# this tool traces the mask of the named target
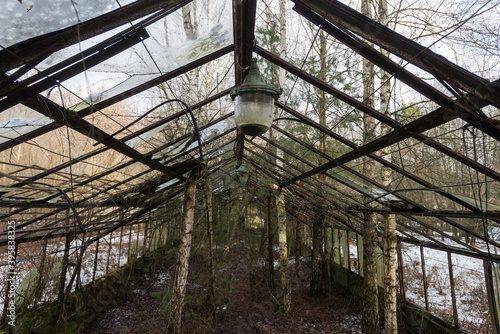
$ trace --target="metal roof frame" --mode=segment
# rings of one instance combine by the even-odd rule
[[[441,107],[407,124],[403,124],[315,77],[254,43],[255,36],[256,0],[246,1],[233,0],[233,24],[234,44],[223,48],[119,94],[109,99],[91,104],[75,113],[40,95],[43,91],[97,63],[105,60],[147,37],[141,29],[191,2],[167,0],[161,1],[146,0],[140,1],[79,25],[19,43],[0,52],[1,88],[0,112],[19,103],[52,118],[55,122],[0,144],[0,151],[6,150],[66,125],[100,143],[104,146],[23,180],[17,174],[31,166],[23,166],[12,175],[1,175],[16,181],[12,189],[25,186],[37,180],[41,180],[110,149],[117,151],[132,159],[85,179],[83,175],[77,180],[75,187],[89,184],[136,163],[146,165],[145,169],[117,183],[102,182],[102,188],[73,204],[84,212],[87,206],[130,208],[130,202],[118,200],[133,191],[118,191],[120,186],[132,184],[134,180],[148,174],[156,175],[151,184],[176,177],[180,186],[185,179],[184,174],[199,165],[188,158],[196,148],[178,155],[163,163],[153,159],[152,155],[193,135],[186,134],[147,153],[140,153],[124,143],[129,140],[185,115],[185,109],[118,139],[85,120],[85,117],[132,96],[182,75],[196,68],[233,52],[235,85],[241,84],[254,52],[270,62],[395,130],[360,146],[354,143],[281,102],[276,102],[276,106],[307,126],[350,148],[348,153],[335,157],[324,153],[275,124],[272,128],[328,162],[317,166],[264,136],[250,139],[233,128],[206,141],[202,145],[224,141],[224,146],[235,141],[233,156],[229,161],[224,151],[218,154],[215,166],[246,162],[281,186],[290,190],[285,196],[293,203],[293,196],[297,196],[311,204],[334,212],[340,224],[361,233],[348,219],[359,220],[358,211],[369,210],[382,213],[396,213],[434,231],[442,233],[427,222],[420,220],[415,216],[430,215],[485,241],[484,236],[454,221],[456,217],[483,217],[483,213],[475,206],[450,193],[438,192],[443,196],[468,210],[432,210],[400,194],[395,195],[413,209],[403,208],[379,201],[388,208],[368,208],[362,205],[346,206],[321,196],[322,186],[313,176],[324,173],[329,180],[324,189],[346,196],[356,203],[354,196],[337,188],[336,180],[328,170],[338,166],[381,189],[390,190],[349,167],[348,163],[366,156],[426,188],[441,189],[437,185],[379,156],[375,152],[406,139],[412,138],[465,165],[471,165],[494,182],[500,180],[500,172],[483,165],[422,133],[459,117],[473,126],[480,125],[482,130],[495,140],[500,141],[500,128],[480,112],[479,108],[490,105],[500,108],[500,79],[491,83],[368,18],[335,0],[292,0],[295,4],[294,10],[341,42],[431,100]],[[19,80],[20,76],[54,51],[140,18],[145,18],[135,26],[128,28],[97,46],[84,51],[86,65],[76,56],[63,60],[52,69],[25,82]],[[39,207],[53,210],[41,213],[19,225],[20,231],[38,220],[55,216],[69,207],[63,203],[49,203],[57,194],[50,195],[43,201],[30,204],[9,198],[3,188],[0,192],[0,206],[18,209],[2,213],[0,219],[17,216],[32,208]],[[431,86],[366,43],[362,39],[370,41],[430,73],[436,78],[464,91],[462,95],[450,97]],[[127,217],[99,226],[100,233],[92,242],[150,212],[158,203],[153,202]],[[20,242],[72,232],[56,224],[62,219],[57,219],[53,224],[39,229],[40,235],[33,229],[19,237]],[[220,99],[228,94],[230,87],[190,107],[195,110]],[[259,141],[280,150],[305,167],[297,166],[262,146]],[[463,252],[482,256],[481,251],[451,236],[446,237],[466,248]],[[231,112],[203,125],[202,129],[231,117]],[[180,196],[180,190],[168,188],[162,190],[168,196]],[[495,223],[500,221],[498,213],[491,213],[488,218]],[[433,237],[428,235],[432,247],[441,247]],[[111,201],[93,200],[104,193]],[[224,173],[224,168],[211,168],[213,174]],[[411,229],[405,222],[398,221],[400,227]],[[45,233],[43,228],[63,231]],[[500,247],[500,243],[489,239],[490,244]],[[8,76],[8,70],[19,68]],[[352,190],[359,193],[359,189],[350,185]],[[0,239],[0,245],[5,244],[6,239]],[[75,36],[78,28],[80,36]]]

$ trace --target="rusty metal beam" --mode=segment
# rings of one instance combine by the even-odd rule
[[[15,44],[0,52],[0,72],[5,72],[11,69],[30,62],[42,56],[48,56],[54,52],[107,31],[155,12],[162,9],[173,11],[192,1],[193,0],[141,0],[130,4],[117,9],[111,12],[59,31],[40,36]]]
[[[128,90],[119,94],[114,97],[92,105],[79,111],[78,114],[80,117],[84,117],[104,108],[108,107],[129,97],[137,94],[146,90],[183,74],[199,66],[203,65],[224,55],[232,51],[234,46],[230,45],[172,71]],[[60,127],[60,125],[52,123],[32,131],[21,136],[0,144],[0,152],[37,137]],[[24,102],[22,103],[38,112],[44,107],[35,99],[22,101]]]
[[[370,153],[374,152],[410,137],[433,128],[438,125],[445,123],[443,118],[445,112],[444,108],[441,108],[403,126],[396,131],[391,132],[351,151],[307,172],[299,176],[284,181],[281,186],[285,187],[293,183],[303,179],[326,171],[334,167],[341,165],[359,158]]]
[[[358,172],[346,166],[342,165],[337,165],[343,168],[360,178],[387,192],[391,191],[386,187]],[[479,234],[455,222],[442,217],[438,217],[439,219],[472,235],[481,240],[485,240],[485,238]],[[423,211],[429,211],[428,209],[421,205],[405,197],[398,194],[398,197],[404,201],[411,204],[416,208]],[[333,158],[325,154],[319,150],[313,147],[309,147],[312,151],[328,160],[330,163],[337,162]],[[273,127],[289,137],[300,144],[305,145],[301,140],[289,134],[285,131],[273,125]],[[466,203],[461,201],[453,200],[456,202],[463,205],[471,210],[478,211]],[[500,247],[500,244],[497,243],[490,240],[490,243],[494,244]],[[350,183],[344,183],[345,186],[351,187]],[[386,206],[388,205],[384,203],[380,203]]]
[[[344,137],[338,135],[332,131],[301,114],[289,107],[277,102],[276,105],[302,122],[326,134],[332,138],[354,149],[358,148],[357,145]],[[388,167],[397,172],[422,185],[427,188],[439,189],[441,188],[423,179],[380,157],[370,152],[367,156],[387,167]],[[438,193],[458,204],[466,207],[471,210],[478,210],[468,203],[457,198],[446,192],[440,193]],[[496,176],[494,179],[500,180],[500,175],[492,169],[490,174]],[[472,166],[475,166],[475,162],[470,159],[468,163]],[[319,155],[322,152],[317,151]],[[331,158],[327,156],[326,159]]]
[[[255,36],[256,5],[257,1],[255,0],[248,0],[244,1],[240,0],[233,0],[233,23],[234,45],[235,80],[236,87],[242,84],[248,68],[251,64],[252,50],[254,44]],[[237,168],[241,165],[243,157],[244,145],[244,134],[238,129],[235,153],[237,162]]]
[[[474,252],[480,253],[481,251],[471,246],[452,236],[446,234],[433,226],[426,223],[417,219],[411,215],[407,214],[402,211],[397,212],[410,220],[411,220],[443,236],[448,238],[453,241],[469,249]],[[433,241],[439,242],[430,236],[423,233],[415,229],[410,226],[405,224],[398,220],[398,224],[410,229],[419,234]],[[352,224],[347,223],[340,221],[345,225],[352,229]],[[300,197],[308,201],[312,201],[308,196],[304,197]],[[336,215],[335,219],[340,219],[342,218]],[[321,194],[320,198],[324,197]],[[384,209],[379,210],[382,212]],[[362,234],[359,230],[358,233]],[[425,212],[422,209],[421,212]],[[439,217],[441,215],[435,215]],[[330,212],[333,214],[335,212]],[[353,218],[358,218],[357,216]],[[276,143],[272,143],[273,145]],[[304,189],[308,191],[310,190]],[[349,186],[348,184],[345,185]]]
[[[479,100],[474,96],[470,96],[466,99],[461,98],[456,100],[448,97],[407,70],[361,40],[347,34],[328,22],[302,5],[296,5],[294,9],[304,16],[309,20],[368,60],[394,76],[434,102],[444,108],[448,110],[450,114],[455,114],[472,125],[476,125],[483,131],[500,142],[500,128],[491,122],[489,118],[479,111],[480,105],[489,104]],[[496,94],[500,96],[500,89]],[[500,85],[500,80],[496,82]]]
[[[108,150],[109,146],[105,146],[73,159],[36,175],[25,180],[20,181],[11,187],[20,187],[30,182],[36,181],[58,171],[65,169],[77,163],[82,162],[92,157]],[[118,140],[124,143],[129,140],[141,135],[155,128],[168,123],[173,120],[179,118],[187,113],[187,109],[183,109],[182,111],[166,117],[122,138]],[[198,109],[230,93],[231,88],[225,90],[191,106],[192,111]],[[4,193],[0,192],[0,196]]]
[[[135,163],[135,160],[131,160],[120,165],[114,167],[87,179],[74,185],[76,187],[81,187],[108,175],[130,166]],[[117,183],[106,189],[98,191],[96,194],[93,194],[77,202],[78,203],[87,201],[98,195],[113,189],[134,179],[153,171],[149,169],[127,179]],[[180,139],[177,139],[171,142],[154,149],[145,156],[149,157],[171,145],[172,145]],[[218,119],[207,124],[199,128],[202,130],[224,119],[231,117],[233,113],[229,113],[224,115]],[[43,219],[59,212],[63,209],[58,209],[31,220],[26,224],[28,225],[40,219]],[[235,130],[234,128],[233,128],[202,143],[202,145],[208,144],[226,135]],[[27,209],[18,209],[17,211],[11,212],[0,216],[0,221],[19,213]],[[196,147],[179,155],[166,162],[169,163],[183,156],[198,148]],[[58,194],[56,194],[51,197],[46,198],[47,201],[58,196]],[[192,134],[188,134],[182,137],[185,138],[189,137]],[[25,226],[25,224],[18,226],[20,228]]]
[[[433,74],[437,74],[441,78],[454,83],[466,91],[500,108],[500,82],[496,82],[491,84],[486,80],[470,72],[451,62],[427,48],[397,33],[385,26],[363,15],[339,1],[333,0],[291,0],[297,5],[305,6],[317,13],[320,17],[325,19],[334,24],[340,25],[346,28],[368,40],[384,48],[390,52]]]
[[[316,87],[343,101],[365,113],[375,118],[384,124],[393,128],[400,129],[403,125],[390,117],[338,90],[317,78],[273,54],[257,46],[255,52],[275,64],[281,67]],[[428,146],[455,159],[460,162],[467,165],[476,165],[476,162],[470,159],[448,147],[425,135],[418,133],[411,136]],[[478,168],[479,172],[484,174],[493,179],[500,180],[500,173],[479,163]],[[448,121],[455,119],[458,115],[453,115],[442,110],[443,117]],[[347,145],[350,143],[337,136],[339,141]],[[283,104],[276,102],[277,105],[288,111]]]
[[[453,218],[460,218],[471,219],[482,218],[482,214],[475,212],[459,210],[438,210],[404,209],[393,208],[391,209],[367,208],[363,206],[358,208],[352,207],[348,210],[367,212],[372,212],[382,214],[403,214],[411,216],[413,215],[420,216],[440,217]],[[500,212],[487,212],[488,218],[500,218]]]
[[[98,59],[102,61],[109,59],[112,56],[121,52],[121,50],[117,50],[117,46],[125,42],[132,46],[150,37],[145,28],[140,28],[126,33],[121,33],[63,60],[56,64],[44,70],[41,70],[25,79],[24,80],[15,82],[13,76],[4,75],[0,79],[0,97],[12,95],[22,90],[25,90],[29,85],[32,90],[34,84],[40,86],[41,81],[51,82],[37,91],[40,92],[57,84],[57,81],[61,82],[72,76],[96,65],[96,56],[100,55]],[[69,71],[70,66],[75,70]],[[114,49],[116,50],[112,53],[108,52]],[[123,45],[120,49],[126,49]],[[75,66],[76,63],[80,66]],[[134,44],[131,43],[133,40]]]
[[[38,94],[38,98],[44,107],[40,109],[41,113],[53,119],[60,126],[67,126],[80,133],[103,144],[108,147],[131,158],[136,161],[144,164],[151,168],[176,178],[183,181],[186,179],[184,176],[174,171],[160,163],[144,155],[98,128],[81,117],[72,113],[56,104],[50,100]]]
[[[473,247],[464,243],[460,240],[444,233],[438,229],[413,217],[413,215],[407,213],[411,210],[403,210],[395,208],[391,209],[374,209],[374,212],[382,213],[387,212],[392,212],[400,214],[409,219],[425,227],[438,233],[439,234],[448,238],[459,244],[476,252],[481,252]],[[419,230],[414,229],[414,231],[431,240],[435,240],[433,238],[418,231]],[[433,216],[439,218],[443,218],[442,214],[438,213],[434,215],[430,213],[429,216]],[[449,221],[445,219],[440,219],[446,222],[453,226],[457,227],[454,223]],[[426,212],[432,212],[430,210],[416,209],[422,213]],[[400,221],[397,223],[404,226],[407,228],[412,228],[409,226],[404,224]],[[352,210],[356,211],[356,208],[349,208],[345,211],[350,212]],[[359,211],[367,211],[360,208]],[[349,226],[351,229],[351,225],[347,224],[346,226]],[[323,194],[318,197],[322,198]],[[349,187],[349,184],[345,184],[345,185]],[[416,210],[412,210],[414,214]],[[271,144],[276,145],[275,142]],[[348,196],[345,193],[344,196]],[[338,219],[340,217],[335,217]],[[361,234],[363,233],[357,231]],[[282,133],[286,135],[286,133]]]
[[[476,252],[480,252],[479,250],[462,242],[458,239],[451,236],[446,235],[441,231],[428,224],[425,223],[417,219],[410,214],[408,214],[411,210],[401,210],[393,207],[391,212],[396,212],[415,222],[419,224],[444,236],[445,236],[471,250]],[[431,212],[429,216],[434,216],[453,226],[469,232],[469,230],[462,227],[462,226],[443,218],[447,216],[441,212],[433,215],[432,212],[422,207],[417,205],[418,209],[416,210],[412,210],[413,213],[418,212],[422,213],[427,212]],[[292,139],[301,141],[285,131],[275,126],[275,129],[281,132],[286,136],[288,136]],[[355,174],[369,182],[370,180],[366,179],[363,175],[355,172]],[[433,238],[427,235],[421,233],[415,230],[417,232],[430,239],[430,240],[434,240]],[[313,148],[317,154],[321,155],[323,153]],[[387,211],[387,209],[380,209],[380,213]],[[398,221],[398,225],[403,223]],[[347,224],[350,228],[352,228],[351,225]],[[270,143],[276,146],[276,143]],[[345,185],[349,187],[349,184],[345,184]],[[474,215],[474,212],[469,214]],[[409,226],[405,225],[404,226],[409,228]],[[266,139],[265,136],[261,138]],[[308,200],[308,198],[303,198]],[[335,217],[338,219],[340,217]],[[480,238],[482,236],[477,236]],[[306,189],[304,190],[311,191]],[[352,170],[348,170],[352,172]],[[379,186],[378,184],[375,185]]]
[[[23,101],[33,97],[42,92],[52,87],[57,86],[59,82],[62,82],[79,74],[101,63],[106,60],[139,43],[144,39],[150,38],[145,29],[141,29],[135,34],[126,37],[111,46],[106,48],[102,48],[88,57],[79,61],[72,65],[40,81],[29,86],[25,85],[20,86],[8,91],[6,97],[0,101],[0,113],[11,107]]]
[[[260,55],[277,65],[282,67],[291,73],[310,83],[319,89],[323,90],[332,95],[375,118],[387,125],[398,129],[398,133],[404,125],[397,122],[388,116],[370,107],[325,83],[317,78],[303,71],[291,64],[261,48],[257,47],[255,51]],[[464,164],[475,165],[474,161],[428,137],[419,133],[418,130],[410,137],[412,137],[437,150],[457,160]],[[430,115],[440,117],[443,122],[455,119],[458,115],[453,115],[441,108],[439,108]],[[496,180],[500,180],[500,173],[481,165],[478,171]],[[288,108],[278,102],[277,105],[285,109]],[[344,144],[349,145],[347,142],[338,137]],[[395,136],[394,131],[392,136]]]
[[[82,59],[82,57],[87,57],[104,47],[108,47],[128,36],[130,36],[163,18],[179,8],[174,6],[169,6],[160,10],[154,14],[126,29],[103,41],[71,57],[69,57],[46,69],[47,70],[40,71],[19,83],[14,83],[18,78],[33,68],[46,57],[42,55],[38,58],[31,61],[13,74],[4,78],[0,78],[0,92],[1,90],[3,95],[4,87],[13,84],[15,88],[19,84],[28,85],[38,80],[64,68]]]

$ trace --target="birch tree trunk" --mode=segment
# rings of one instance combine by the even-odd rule
[[[296,237],[295,244],[296,242],[295,251],[295,269],[298,275],[299,271],[300,258],[301,250],[302,230],[302,224],[300,220],[301,219],[297,219],[296,224]]]
[[[377,236],[377,226],[376,215],[369,213],[365,214],[363,242],[363,264],[364,280],[363,295],[364,293],[362,315],[363,333],[368,334],[377,334],[380,332],[379,323],[378,295],[377,260],[376,262]]]
[[[207,176],[205,178],[204,186],[206,201],[206,210],[207,232],[208,241],[209,261],[209,278],[207,295],[207,299],[208,303],[212,309],[213,315],[215,317],[215,275],[214,264],[213,241],[213,202],[212,193],[213,191],[210,178],[211,177]]]
[[[193,40],[197,38],[196,34],[195,25],[193,22],[193,18],[191,16],[191,5],[189,4],[182,7],[182,11],[184,28],[186,35],[186,36],[189,40]]]
[[[184,196],[183,207],[181,233],[181,239],[178,252],[178,256],[175,271],[174,286],[170,303],[170,314],[167,329],[167,333],[177,334],[181,334],[181,323],[185,297],[191,244],[194,219],[195,200],[196,184],[202,173],[202,169],[196,169],[191,172],[186,182],[186,187]]]
[[[378,296],[377,267],[376,257],[378,244],[377,227],[377,220],[375,215],[371,213],[366,213],[365,216],[363,230],[363,259],[364,285],[363,290],[364,294],[362,316],[363,333],[368,334],[377,334],[380,332],[379,321]],[[374,71],[373,64],[367,60],[363,58],[363,99],[366,105],[373,107],[374,103],[373,97],[374,91]],[[376,135],[376,127],[374,118],[364,114],[363,118],[364,128],[364,143],[372,141]],[[365,176],[373,179],[375,175],[374,170],[375,166],[374,161],[369,158],[365,157],[363,167]],[[364,15],[368,17],[372,17],[371,10],[372,0],[363,0],[361,10]]]
[[[396,220],[394,214],[386,214],[384,217],[384,227],[385,225],[384,234],[384,295],[385,317],[385,333],[390,334],[398,334],[397,325],[397,294],[396,271],[396,267],[395,263],[396,259],[396,246],[397,242],[396,227]]]
[[[323,235],[323,225],[324,215],[323,211],[319,208],[315,208],[315,211],[313,223],[313,246],[312,263],[312,267],[310,281],[310,293],[313,295],[322,295],[324,286],[323,265],[323,249],[322,244],[324,240]]]
[[[291,290],[289,277],[288,260],[287,244],[286,221],[286,216],[285,201],[284,196],[283,189],[279,189],[279,193],[276,200],[277,209],[278,217],[278,228],[279,248],[280,258],[281,280],[281,295],[282,299],[280,308],[282,313],[286,315],[290,312],[291,304]]]
[[[192,3],[182,7],[182,11],[184,27],[185,32],[188,40],[194,40],[198,38],[198,28],[196,14],[196,4]],[[188,77],[190,86],[190,104],[198,103],[199,97],[199,66],[190,73]]]
[[[280,8],[280,54],[279,56],[283,59],[285,59],[286,49],[287,49],[286,30],[286,0],[280,0],[279,4]],[[285,76],[285,72],[284,68],[280,67],[279,70],[279,83],[280,87],[284,87]]]
[[[268,285],[271,292],[274,296],[275,291],[274,280],[274,271],[273,236],[272,212],[272,196],[270,191],[268,198],[268,203],[267,208],[268,212],[267,227],[267,238],[268,244],[266,262],[266,271],[268,274]]]
[[[397,334],[398,330],[397,321],[397,294],[396,267],[395,263],[396,259],[396,247],[397,243],[396,226],[396,218],[394,214],[386,214],[384,217],[384,288],[385,332],[388,334]],[[390,75],[385,71],[381,70],[381,80],[380,103],[381,110],[385,115],[390,115],[390,110],[389,105],[391,85],[390,84]],[[379,14],[379,22],[384,25],[388,23],[387,0],[379,0],[379,4],[378,8]],[[382,169],[382,184],[387,187],[391,186],[392,179],[391,170],[385,166]],[[381,48],[381,53],[389,58],[389,52]],[[385,154],[390,154],[388,146],[384,151]],[[383,128],[389,131],[388,127]]]

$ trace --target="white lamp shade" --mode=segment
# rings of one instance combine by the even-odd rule
[[[247,182],[249,178],[249,172],[245,165],[241,163],[240,167],[234,170],[234,173],[236,177],[237,182],[241,185],[244,186]]]
[[[250,136],[256,136],[264,133],[272,124],[273,120],[274,102],[281,94],[282,90],[266,84],[259,70],[256,59],[252,59],[248,74],[241,85],[234,88],[230,94],[232,99],[235,100],[235,121],[238,128],[243,134]]]
[[[235,98],[235,121],[238,129],[246,135],[255,136],[262,134],[269,129],[273,121],[274,101],[273,95],[265,92],[245,92]]]

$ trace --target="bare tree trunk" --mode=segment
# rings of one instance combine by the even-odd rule
[[[384,223],[385,227],[384,232],[384,294],[385,316],[385,333],[390,334],[397,334],[397,292],[396,271],[396,267],[395,263],[396,259],[396,248],[397,242],[395,214],[386,214],[384,217]]]
[[[310,293],[314,295],[320,295],[324,294],[325,288],[329,291],[329,271],[324,254],[323,246],[325,242],[325,223],[326,215],[318,206],[314,215],[312,230],[313,240],[312,269],[310,280]],[[320,65],[320,78],[326,82],[326,57],[327,53],[326,44],[326,33],[322,30],[319,35],[320,41],[319,49]],[[317,107],[320,125],[326,126],[326,96],[325,92],[318,90],[319,99]],[[326,154],[326,134],[320,133],[320,150]],[[320,183],[324,184],[326,181],[325,175],[319,175]],[[324,186],[321,191],[325,194],[326,190]],[[321,159],[320,164],[324,163],[326,159]]]
[[[187,39],[192,40],[196,39],[197,35],[196,28],[195,30],[195,26],[193,23],[193,18],[191,16],[191,6],[190,4],[182,7],[182,11],[184,28],[187,38]],[[195,22],[197,18],[194,18]],[[194,5],[193,8],[195,8]]]
[[[363,309],[362,313],[363,333],[368,334],[376,334],[380,333],[379,320],[378,298],[377,267],[376,254],[378,245],[377,228],[377,220],[375,214],[366,213],[365,216],[363,230],[363,246],[364,250],[363,254],[364,288]],[[374,71],[373,64],[363,57],[363,99],[366,105],[374,107],[373,93],[374,95]],[[376,135],[376,129],[375,120],[371,117],[365,114],[363,117],[364,127],[364,142],[367,143],[374,139]],[[365,157],[363,169],[366,176],[373,179],[375,175],[374,170],[375,166],[374,161],[369,158]],[[363,0],[361,10],[364,15],[368,17],[372,17],[371,10],[372,0]]]
[[[274,267],[273,244],[273,235],[272,212],[272,197],[269,193],[268,200],[268,204],[267,209],[268,207],[267,231],[268,247],[266,263],[266,267],[268,275],[268,285],[271,292],[274,296],[275,291],[274,280]]]
[[[313,243],[312,266],[310,282],[310,293],[314,295],[322,295],[323,293],[324,282],[323,253],[323,229],[324,213],[320,208],[316,208],[313,223]]]
[[[320,37],[320,79],[326,82],[327,78],[326,76],[327,70],[326,60],[327,54],[327,36],[325,31],[321,30],[319,37]],[[330,294],[331,287],[330,266],[328,254],[328,251],[324,252],[322,257],[323,263],[323,274],[324,288],[326,295]],[[326,92],[320,90],[319,107],[318,109],[319,113],[319,119],[320,125],[327,127],[326,120]],[[323,213],[321,222],[323,231],[321,232],[324,237],[322,241],[321,247],[327,244],[328,233],[326,233],[326,215]],[[320,151],[326,154],[326,134],[321,131],[320,138]],[[327,191],[325,185],[327,181],[326,179],[326,175],[322,174],[320,177],[322,187],[321,191],[325,197]],[[321,164],[327,163],[327,159],[321,159]]]
[[[296,227],[296,237],[295,244],[296,242],[295,253],[295,268],[298,275],[298,270],[300,262],[301,245],[302,233],[302,224],[300,220],[297,220]]]
[[[331,295],[332,288],[331,287],[331,273],[332,251],[332,237],[331,228],[327,227],[325,223],[324,230],[324,242],[325,246],[324,259],[325,284],[325,292],[327,296]]]
[[[281,281],[281,291],[282,303],[280,307],[283,314],[287,314],[290,312],[291,304],[291,290],[289,277],[288,262],[287,242],[286,223],[286,212],[285,205],[284,194],[282,189],[280,189],[276,201],[278,216],[278,232],[280,251],[279,249],[280,257]]]
[[[64,300],[65,294],[64,295],[65,290],[66,274],[69,263],[69,255],[71,243],[72,238],[71,237],[69,233],[66,237],[61,270],[60,283],[59,289],[58,300],[61,306],[64,303],[65,299]],[[112,240],[111,235],[110,237],[110,246],[112,242]],[[107,266],[108,268],[108,263]]]
[[[284,59],[285,57],[287,45],[286,34],[286,0],[280,0],[279,4],[280,8],[280,57]],[[279,70],[279,83],[280,87],[284,87],[285,81],[285,72],[284,68],[280,67]]]
[[[68,300],[69,296],[71,292],[72,286],[74,282],[77,277],[79,278],[80,276],[80,272],[85,251],[87,249],[88,245],[84,245],[79,249],[75,250],[75,253],[77,257],[77,261],[75,269],[66,288],[66,292],[65,295],[64,300]],[[80,280],[78,279],[75,286],[75,290],[79,288],[80,286]],[[79,256],[78,254],[78,250],[80,254]]]
[[[384,297],[385,319],[385,332],[388,334],[397,334],[398,330],[397,321],[397,294],[396,271],[396,247],[397,243],[396,226],[396,218],[394,214],[384,215]],[[389,103],[391,86],[390,83],[390,75],[385,71],[381,71],[381,81],[380,104],[381,110],[384,114],[389,115]],[[388,21],[387,4],[387,0],[379,0],[379,4],[378,8],[379,14],[379,20],[381,24],[386,25]],[[389,188],[392,181],[391,169],[384,166],[382,169],[382,184]],[[389,58],[389,52],[381,48],[381,53]],[[388,146],[383,152],[390,155]]]
[[[181,333],[181,323],[185,297],[191,244],[194,219],[195,200],[196,184],[201,175],[202,169],[196,169],[191,172],[187,179],[184,197],[181,233],[181,238],[175,272],[174,287],[170,304],[170,311],[169,322],[167,328],[167,333],[171,333],[176,334]]]
[[[231,247],[232,241],[236,233],[237,228],[243,228],[245,224],[247,201],[246,191],[240,189],[240,191],[244,193],[238,195],[238,199],[233,200],[237,203],[234,209],[237,213],[233,214],[233,209],[230,210],[230,217],[236,217],[231,228],[231,222],[229,222],[228,243],[226,247],[224,253],[224,257],[228,254]]]
[[[208,240],[209,262],[209,281],[207,295],[207,299],[208,303],[212,309],[213,315],[215,317],[215,275],[214,264],[213,241],[213,203],[212,192],[213,192],[210,178],[206,175],[205,180],[204,187],[206,199],[206,210],[207,232]]]
[[[184,25],[184,29],[188,40],[194,40],[198,38],[198,30],[196,14],[196,5],[195,3],[189,4],[182,7],[183,21]],[[193,104],[199,101],[199,75],[200,71],[198,66],[190,73],[188,77],[190,86],[190,99],[189,103]]]
[[[365,214],[363,242],[363,258],[364,286],[363,291],[364,295],[363,302],[362,318],[363,322],[363,333],[368,334],[376,334],[380,333],[379,322],[378,295],[377,260],[376,258],[377,240],[377,224],[376,215],[368,213]]]

